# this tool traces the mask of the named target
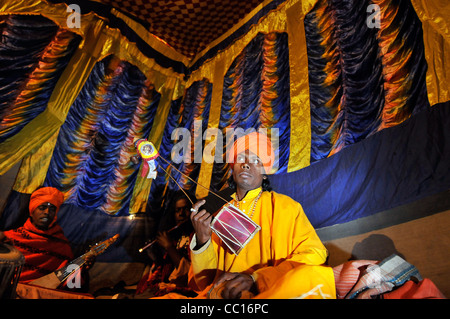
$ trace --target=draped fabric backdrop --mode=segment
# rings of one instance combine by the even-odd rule
[[[212,43],[197,57],[189,59],[174,51],[143,30],[138,22],[108,6],[93,2],[83,5],[82,28],[69,28],[65,25],[69,14],[65,9],[72,2],[21,0],[19,5],[4,3],[0,8],[0,174],[22,161],[12,192],[2,216],[1,228],[11,227],[13,220],[27,212],[13,212],[14,202],[26,200],[33,190],[42,185],[55,187],[64,192],[66,201],[60,221],[71,239],[80,242],[116,231],[128,236],[135,216],[145,215],[159,221],[178,185],[202,198],[208,192],[191,181],[197,181],[217,192],[226,188],[230,170],[224,159],[210,163],[194,160],[198,154],[212,147],[219,157],[232,142],[226,139],[226,129],[265,129],[276,143],[277,169],[271,177],[275,190],[289,195],[302,203],[314,226],[323,227],[349,221],[384,210],[386,205],[356,205],[361,188],[347,191],[349,183],[323,183],[331,174],[340,174],[340,181],[354,179],[355,171],[344,171],[341,160],[346,157],[345,167],[363,167],[370,159],[367,150],[372,147],[380,148],[377,156],[383,153],[381,140],[400,136],[410,165],[414,168],[415,152],[424,153],[424,149],[408,149],[409,138],[426,119],[441,121],[442,130],[419,136],[434,145],[446,145],[440,139],[447,136],[445,101],[450,101],[447,65],[450,61],[449,51],[448,14],[439,8],[439,1],[389,0],[290,0],[270,2]],[[136,154],[133,142],[141,137],[151,140],[159,151],[157,176],[153,181],[141,176],[142,165],[131,162],[130,157]],[[418,190],[397,201],[394,197],[400,197],[402,174],[383,182],[391,188],[376,186],[375,199],[386,198],[386,191],[395,187],[389,207],[423,197],[430,192]],[[428,188],[436,192],[449,189],[448,164],[428,178],[440,183]],[[367,9],[372,4],[380,7],[380,27],[373,26],[373,17]],[[438,156],[433,163],[437,167],[447,159],[448,148],[432,149]],[[75,229],[90,222],[97,225],[80,235]],[[218,129],[220,141],[205,135],[206,129]],[[338,194],[342,197],[325,196],[307,197],[311,194]],[[429,113],[438,104],[441,111]],[[179,160],[189,154],[191,161]]]
[[[0,26],[2,33],[2,41],[0,45],[1,58],[0,99],[0,143],[15,135],[33,119],[45,110],[51,94],[64,69],[67,65],[81,39],[80,37],[69,31],[60,28],[51,21],[40,16],[30,16],[4,15],[0,18]]]
[[[138,171],[129,158],[135,154],[134,139],[148,137],[152,126],[160,96],[139,69],[127,62],[117,60],[110,56],[96,64],[81,92],[69,111],[65,122],[61,127],[43,186],[57,187],[65,193],[65,202],[87,209],[98,209],[108,214],[119,215],[127,215],[135,181]]]
[[[197,181],[199,172],[200,164],[193,162],[194,156],[194,143],[200,141],[200,145],[195,146],[200,150],[203,148],[202,137],[197,135],[205,130],[207,125],[211,100],[211,93],[212,85],[207,81],[198,81],[188,88],[183,100],[173,104],[171,108],[163,136],[163,140],[160,150],[160,158],[157,159],[158,165],[158,173],[157,177],[152,184],[148,205],[148,211],[152,212],[156,212],[156,216],[161,215],[169,203],[163,199],[168,198],[181,187],[192,194],[194,194],[196,185],[189,178]],[[178,152],[173,156],[177,156],[178,160],[172,161],[172,151],[176,144],[183,143],[185,138],[191,138],[187,142],[189,149],[177,148]],[[189,136],[176,134],[172,136],[175,129],[184,129],[189,132]],[[195,121],[200,121],[201,125],[197,130],[195,127]],[[189,155],[192,161],[184,161],[184,155]],[[183,151],[189,152],[189,154],[184,154]]]
[[[416,113],[428,107],[425,77],[427,66],[425,59],[421,24],[410,2],[405,0],[399,1],[360,1],[348,2],[319,0],[314,8],[305,18],[305,27],[307,40],[311,103],[311,126],[312,134],[311,161],[313,162],[334,154],[346,146],[356,143],[385,128],[397,125]],[[366,23],[367,16],[366,9],[371,3],[378,4],[382,8],[380,18],[380,28],[369,28]]]
[[[211,189],[217,191],[223,188],[230,176],[230,167],[226,162],[226,150],[234,140],[228,141],[226,132],[227,128],[236,130],[240,129],[245,132],[250,129],[267,129],[263,132],[271,133],[273,129],[278,129],[278,142],[279,148],[275,147],[278,161],[275,165],[279,168],[278,173],[286,171],[289,152],[290,132],[289,87],[289,60],[287,48],[287,38],[286,33],[270,33],[265,35],[260,32],[235,60],[230,67],[225,75],[219,128],[223,135],[222,148],[223,160],[213,165]]]

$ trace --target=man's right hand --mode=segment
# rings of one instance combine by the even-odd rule
[[[190,217],[192,224],[194,228],[197,240],[197,246],[202,246],[210,239],[212,232],[210,225],[213,216],[204,209],[197,211],[201,206],[205,204],[206,200],[200,200],[192,206],[192,211]]]

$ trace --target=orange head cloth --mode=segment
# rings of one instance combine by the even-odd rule
[[[62,192],[57,189],[53,187],[45,187],[38,189],[32,193],[29,205],[29,209],[30,215],[40,204],[48,202],[56,206],[57,210],[58,211],[64,200],[64,196]]]
[[[233,151],[228,153],[228,162],[233,164],[236,160],[237,155],[248,150],[258,156],[261,160],[263,164],[264,168],[266,174],[269,174],[274,164],[275,156],[271,141],[266,135],[258,132],[253,132],[248,134],[237,139],[234,144]]]

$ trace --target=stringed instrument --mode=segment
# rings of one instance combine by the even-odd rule
[[[197,185],[209,191],[208,192],[222,200],[225,204],[217,214],[214,214],[210,225],[212,230],[226,245],[235,255],[238,255],[241,251],[261,228],[249,217],[237,207],[231,203],[231,201],[225,199],[211,190],[194,180],[190,177],[179,170],[157,152],[156,149],[152,143],[144,139],[141,139],[135,142],[150,144],[153,151],[151,160],[154,160],[159,157],[176,171]],[[194,205],[188,194],[183,189],[181,185],[171,175],[167,170],[160,166],[160,167],[177,185],[181,191],[185,194],[187,199]],[[157,241],[155,240],[138,250],[141,252],[153,245]],[[145,159],[140,149],[136,147],[140,156]],[[137,163],[137,159],[132,159],[133,163]]]
[[[86,262],[89,255],[97,256],[104,252],[105,250],[119,238],[119,234],[114,235],[114,236],[91,247],[89,251],[77,258],[73,260],[66,265],[49,274],[39,278],[29,283],[31,284],[36,285],[43,287],[55,289],[62,285],[68,278],[80,269]]]

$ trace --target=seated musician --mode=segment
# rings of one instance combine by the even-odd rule
[[[33,192],[30,199],[29,208],[30,215],[22,227],[4,232],[4,240],[17,248],[25,256],[25,262],[20,275],[19,282],[24,283],[31,283],[35,280],[49,274],[66,265],[74,258],[71,247],[61,228],[57,223],[57,213],[64,200],[63,193],[52,187],[42,187]],[[83,269],[87,270],[94,262],[93,255]],[[83,270],[82,281],[86,282],[87,278],[87,272]]]
[[[135,298],[146,298],[164,295],[170,292],[176,292],[187,295],[196,295],[188,287],[188,272],[190,268],[189,247],[189,242],[193,232],[192,224],[190,220],[191,208],[191,203],[183,191],[177,191],[171,201],[168,211],[169,214],[165,214],[166,219],[161,222],[160,232],[156,235],[156,244],[145,250],[153,262],[147,268],[137,288]],[[191,200],[195,201],[194,196],[188,193]],[[174,229],[175,225],[179,226]]]
[[[234,147],[234,154],[230,153],[228,161],[232,168],[232,184],[236,185],[231,203],[239,208],[262,228],[260,229],[238,255],[234,255],[210,228],[212,215],[200,207],[206,202],[202,200],[194,204],[191,218],[195,233],[191,242],[192,282],[199,293],[198,297],[211,298],[274,298],[278,299],[293,298],[336,298],[334,278],[332,268],[324,265],[328,253],[305,214],[300,204],[287,196],[271,191],[266,174],[270,172],[274,161],[274,155],[270,139],[265,135],[255,132],[236,140]],[[258,147],[258,142],[267,145],[268,152],[265,147]]]

